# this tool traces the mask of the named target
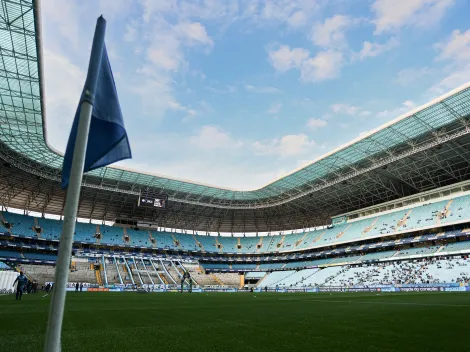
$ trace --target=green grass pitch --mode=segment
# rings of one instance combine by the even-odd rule
[[[62,339],[64,351],[189,351],[193,352],[258,351],[453,351],[468,349],[468,331],[470,316],[470,295],[465,293],[409,293],[386,294],[344,293],[327,294],[309,293],[296,294],[292,293],[195,293],[191,294],[163,293],[144,294],[134,293],[68,293]],[[35,295],[25,295],[19,303],[10,295],[0,296],[0,351],[42,351],[50,298],[39,293]]]

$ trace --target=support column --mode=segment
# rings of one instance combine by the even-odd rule
[[[245,276],[246,275],[242,274],[238,276],[240,277],[240,284],[239,288],[243,288],[245,284]]]
[[[102,262],[104,275],[105,281],[105,287],[108,287],[108,280],[107,276],[106,267],[105,258],[103,254],[102,257]]]

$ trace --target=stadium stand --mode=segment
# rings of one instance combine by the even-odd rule
[[[273,272],[267,275],[260,283],[259,287],[273,287],[278,286],[282,288],[328,286],[346,287],[359,286],[369,287],[391,285],[446,283],[457,283],[470,281],[470,258],[429,258],[418,261],[400,261],[388,262],[358,266],[339,266],[322,269],[307,269],[296,271]]]
[[[443,226],[449,223],[470,222],[470,195],[464,195],[459,197],[411,207],[404,209],[380,213],[371,217],[359,218],[331,228],[292,234],[275,235],[262,238],[263,245],[258,249],[261,237],[236,237],[192,235],[181,233],[171,233],[163,231],[150,231],[77,222],[76,227],[75,242],[90,243],[113,246],[128,246],[140,248],[151,248],[237,254],[274,253],[323,247],[329,245],[349,242],[432,228],[436,226]],[[39,238],[53,240],[59,240],[62,225],[62,221],[2,212],[2,216],[11,227],[7,228],[6,224],[2,224],[2,228],[17,236]],[[151,242],[150,238],[155,238],[156,244]]]

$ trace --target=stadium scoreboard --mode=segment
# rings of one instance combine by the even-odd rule
[[[138,206],[141,207],[145,207],[157,209],[166,209],[168,201],[168,195],[164,194],[157,193],[152,191],[141,191],[138,201]]]

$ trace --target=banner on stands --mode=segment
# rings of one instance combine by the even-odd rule
[[[88,288],[88,292],[109,292],[109,289],[107,288]]]

